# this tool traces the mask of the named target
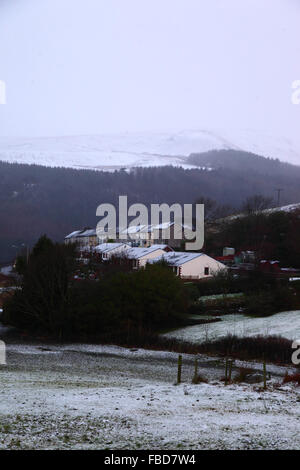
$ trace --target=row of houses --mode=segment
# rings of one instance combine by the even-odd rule
[[[75,231],[66,236],[64,240],[66,244],[72,243],[76,243],[80,251],[85,252],[89,252],[93,250],[101,241],[97,234],[96,229],[84,228],[85,229]]]
[[[185,232],[192,229],[187,226],[173,222],[167,222],[156,225],[146,225],[130,226],[124,230],[117,229],[116,238],[116,242],[123,243],[129,243],[131,246],[142,247],[146,248],[156,244],[167,244],[173,248],[179,248],[185,239]],[[75,231],[65,237],[65,243],[72,243],[76,242],[82,251],[87,251],[102,243],[106,243],[108,240],[108,236],[106,232],[101,233],[95,229],[87,227],[83,229]]]
[[[100,257],[101,261],[105,262],[113,259],[116,263],[120,260],[126,260],[132,269],[138,269],[143,268],[148,264],[152,264],[164,262],[170,267],[176,275],[185,280],[198,280],[212,277],[215,273],[227,269],[225,265],[219,262],[203,253],[174,251],[168,244],[155,244],[149,247],[132,247],[128,244],[115,242],[117,243],[104,243],[97,246],[94,250],[95,256]]]
[[[120,259],[127,260],[133,269],[145,267],[147,263],[170,251],[173,252],[172,248],[167,245],[162,245],[156,244],[146,248],[140,247],[131,247],[130,245],[123,243],[105,243],[101,244],[94,249],[95,253],[100,256],[101,260],[105,262],[113,258],[116,260]]]
[[[108,242],[106,238],[101,239],[95,230],[90,228],[85,228],[71,233],[65,237],[65,243],[76,243],[80,252],[82,257],[89,256],[93,256],[101,262],[105,262],[113,259],[117,262],[126,259],[132,269],[139,269],[145,267],[147,263],[152,264],[164,261],[179,277],[186,279],[193,279],[197,280],[212,277],[215,272],[228,269],[224,264],[208,256],[203,253],[174,251],[174,249],[178,249],[180,240],[175,239],[176,230],[184,230],[184,226],[178,227],[175,223],[171,222],[166,224],[162,224],[158,226],[147,226],[129,227],[127,231],[118,232],[118,239],[113,242]],[[128,242],[127,232],[138,234],[140,235],[134,241]],[[159,235],[159,239],[155,238],[158,229]],[[170,235],[170,239],[166,237]]]
[[[126,229],[122,230],[117,233],[117,239],[122,242],[128,242],[132,236],[133,238],[133,244],[136,246],[149,247],[156,244],[167,244],[173,248],[180,248],[185,239],[185,234],[192,231],[192,227],[174,222],[170,221],[156,225],[148,225],[130,226]]]
[[[229,269],[237,274],[241,274],[258,269],[264,273],[279,277],[300,276],[299,270],[291,268],[281,268],[279,261],[257,260],[257,254],[253,251],[243,251],[236,253],[234,248],[224,247],[223,256],[212,258],[202,253],[177,251],[182,241],[175,238],[176,230],[184,230],[184,226],[178,227],[175,223],[171,222],[157,226],[142,226],[130,227],[125,231],[118,232],[117,240],[111,243],[107,243],[107,235],[99,236],[95,230],[88,227],[71,233],[65,237],[65,243],[76,243],[81,254],[81,259],[87,256],[94,256],[100,258],[104,262],[113,257],[127,259],[132,269],[142,268],[148,263],[153,263],[163,261],[169,265],[177,275],[185,279],[198,279],[209,278],[217,271]],[[134,241],[128,241],[129,233],[134,233],[136,237]],[[159,238],[155,238],[158,230]]]

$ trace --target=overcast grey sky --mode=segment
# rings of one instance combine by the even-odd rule
[[[0,79],[7,83],[7,105],[0,105],[0,135],[33,136],[87,134],[127,131],[181,129],[196,128],[245,128],[272,131],[284,136],[297,136],[300,123],[300,107],[291,103],[291,83],[300,77],[300,0],[0,0]]]

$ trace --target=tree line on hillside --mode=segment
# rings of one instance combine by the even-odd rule
[[[262,260],[276,260],[280,262],[281,267],[292,267],[300,269],[300,209],[292,212],[285,212],[281,211],[268,213],[252,211],[244,216],[222,221],[213,232],[206,231],[205,250],[213,255],[220,255],[224,246],[231,246],[235,248],[236,252],[247,250],[251,250],[255,251],[257,259]]]
[[[272,178],[274,182],[278,178],[289,178],[294,179],[300,177],[300,166],[298,166],[283,162],[278,159],[268,158],[249,152],[238,150],[229,149],[225,150],[213,150],[205,152],[191,154],[188,160],[189,163],[200,167],[204,167],[216,169],[229,169],[233,171],[263,175],[267,178]]]
[[[148,206],[152,203],[193,203],[202,196],[216,201],[222,209],[217,216],[223,216],[238,210],[246,199],[254,194],[261,194],[265,197],[272,198],[276,187],[283,188],[283,198],[286,203],[300,201],[300,191],[298,167],[280,164],[268,159],[263,159],[263,168],[257,164],[255,156],[248,157],[248,164],[253,159],[252,170],[246,170],[241,164],[239,169],[228,166],[225,159],[222,166],[214,169],[188,169],[169,167],[137,168],[128,172],[124,170],[111,173],[102,171],[78,170],[63,168],[49,168],[36,165],[23,165],[0,162],[0,262],[11,261],[22,248],[34,243],[42,233],[46,233],[53,239],[59,241],[69,232],[88,226],[95,227],[97,222],[96,209],[99,204],[108,202],[117,205],[119,195],[127,195],[129,204],[140,202]],[[288,168],[281,174],[277,168]],[[237,160],[242,156],[238,154]]]

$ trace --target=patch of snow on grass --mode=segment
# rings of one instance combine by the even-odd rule
[[[233,314],[220,316],[223,321],[206,324],[191,326],[168,333],[165,336],[192,342],[202,342],[215,340],[230,334],[241,337],[245,336],[268,335],[279,335],[291,340],[300,339],[300,311],[289,311],[275,314],[269,317],[247,317],[241,314]]]
[[[300,398],[299,389],[291,385],[281,386],[282,377],[274,377],[268,386],[268,391],[262,393],[259,387],[246,384],[224,386],[220,379],[224,372],[224,361],[217,358],[199,358],[199,371],[210,380],[209,384],[192,385],[191,381],[193,370],[193,359],[183,354],[183,385],[175,386],[177,368],[174,353],[154,352],[140,350],[135,353],[125,349],[112,346],[72,345],[8,345],[8,365],[0,368],[0,449],[169,449],[300,449],[300,439],[296,430],[299,423],[298,402]],[[47,354],[46,348],[61,354]]]

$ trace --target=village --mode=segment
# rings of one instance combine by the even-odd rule
[[[127,263],[130,269],[137,269],[145,267],[147,263],[151,264],[164,262],[171,268],[176,275],[185,280],[197,280],[209,278],[217,271],[228,269],[224,264],[202,253],[192,252],[178,251],[182,245],[182,240],[175,240],[173,236],[174,234],[174,224],[170,223],[168,227],[161,229],[161,236],[158,240],[151,237],[155,229],[150,226],[142,226],[132,227],[128,230],[134,231],[138,235],[133,242],[128,241],[126,237],[127,233],[120,233],[117,241],[104,241],[106,238],[100,238],[95,230],[88,228],[73,232],[65,237],[65,244],[76,243],[80,256],[79,261],[83,264],[87,264],[91,258],[103,263],[110,261],[116,264]],[[168,238],[166,232],[170,229],[171,235],[170,239]]]
[[[215,274],[230,271],[238,276],[246,276],[248,272],[257,270],[267,276],[275,278],[283,278],[293,281],[300,279],[300,270],[292,267],[282,267],[279,260],[268,260],[260,258],[258,253],[250,249],[237,252],[234,247],[224,247],[221,255],[213,257],[201,252],[188,252],[184,250],[184,226],[179,227],[182,232],[182,238],[176,239],[174,234],[178,229],[173,221],[159,226],[133,226],[117,234],[117,240],[109,240],[105,233],[98,233],[96,229],[88,227],[73,232],[67,235],[64,240],[65,244],[76,244],[79,256],[78,260],[81,265],[88,265],[91,260],[102,263],[110,262],[116,265],[121,264],[127,264],[129,270],[143,268],[147,264],[164,263],[168,265],[178,277],[185,281],[203,281],[211,279]],[[129,237],[134,233],[134,241]]]

